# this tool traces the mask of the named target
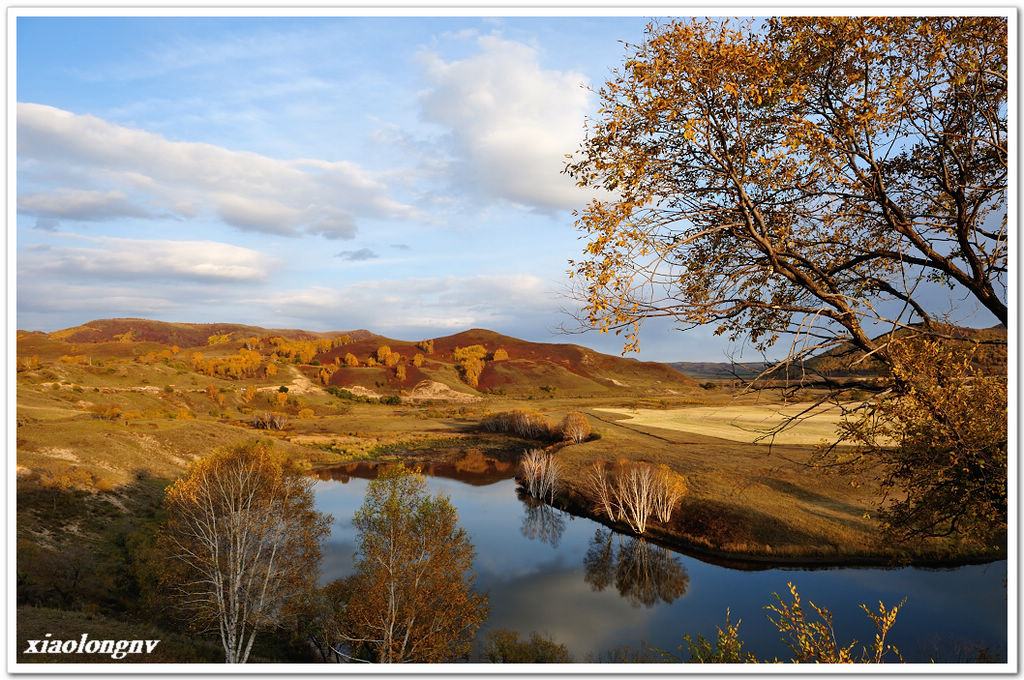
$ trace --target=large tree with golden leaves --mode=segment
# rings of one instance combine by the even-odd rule
[[[316,585],[323,538],[329,533],[330,517],[315,511],[310,479],[292,466],[265,441],[227,446],[191,464],[186,473],[168,489],[164,503],[169,517],[160,532],[160,546],[165,559],[162,580],[168,591],[176,595],[182,610],[197,630],[217,630],[228,663],[244,663],[248,659],[257,632],[280,624],[286,603]]]
[[[577,218],[587,242],[585,258],[572,263],[586,326],[626,333],[626,349],[636,349],[643,320],[669,316],[683,327],[712,326],[716,332],[765,352],[785,338],[790,363],[842,346],[889,367],[894,398],[904,399],[914,387],[904,378],[913,362],[891,342],[949,335],[949,323],[984,309],[1003,325],[1007,322],[1008,25],[1005,16],[954,17],[788,17],[763,20],[690,20],[650,26],[643,44],[630,46],[623,65],[599,91],[601,106],[583,144],[565,169],[579,184],[602,192]],[[951,508],[928,507],[940,494],[911,495],[907,501],[923,510],[900,515],[929,519],[915,528],[931,534],[958,531],[965,509],[982,502],[981,517],[1005,521],[1005,408],[988,415],[998,424],[964,476],[978,479]],[[913,458],[884,462],[883,479],[905,489],[908,469],[940,481],[965,462],[952,448],[906,445],[902,451]],[[919,405],[910,410],[890,407],[889,434],[928,430],[923,413],[942,427],[940,410]],[[878,460],[878,445],[858,450],[858,460]],[[954,366],[971,350],[952,349]],[[967,383],[966,391],[989,387]]]
[[[587,140],[566,169],[581,185],[605,190],[610,198],[593,201],[576,222],[588,239],[586,259],[572,264],[582,282],[588,323],[602,329],[626,330],[630,347],[636,347],[636,329],[644,319],[667,315],[689,325],[713,324],[719,332],[768,348],[783,335],[798,336],[800,353],[814,352],[831,343],[850,340],[865,351],[882,351],[871,337],[894,326],[936,321],[936,313],[922,298],[924,280],[945,283],[967,294],[1004,324],[1007,319],[1007,25],[1004,17],[785,17],[764,22],[692,21],[650,26],[646,42],[632,48],[622,68],[600,91],[600,117],[589,125]]]

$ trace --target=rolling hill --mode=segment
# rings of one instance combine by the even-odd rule
[[[51,360],[64,357],[131,359],[175,349],[175,358],[184,358],[198,352],[207,360],[231,356],[245,348],[254,348],[253,339],[259,339],[262,360],[294,365],[316,383],[324,366],[332,370],[326,384],[341,388],[359,388],[375,395],[410,395],[419,387],[421,393],[436,384],[446,387],[439,395],[577,396],[640,394],[679,394],[698,389],[696,382],[668,365],[606,355],[578,345],[530,342],[479,328],[434,339],[426,353],[416,342],[389,338],[364,330],[317,332],[298,329],[270,329],[252,325],[175,323],[133,318],[95,320],[78,326],[49,333],[18,331],[18,358],[34,356]],[[469,386],[452,355],[457,348],[479,345],[488,353],[476,387]],[[368,359],[385,345],[400,356],[405,378],[396,375],[395,366],[372,365]],[[316,345],[316,351],[303,357],[278,356],[291,343]],[[359,362],[358,366],[345,366],[344,358],[351,353]],[[410,362],[418,352],[424,355],[423,365],[415,366]],[[508,357],[493,361],[495,350],[504,350]]]

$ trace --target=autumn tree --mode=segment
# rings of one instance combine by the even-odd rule
[[[406,369],[405,365],[399,365],[395,367],[395,376],[396,380],[400,382],[404,382],[407,376]]]
[[[345,366],[350,367],[354,367],[359,365],[359,360],[355,355],[349,352],[344,355],[344,362]]]
[[[484,361],[475,357],[468,357],[459,364],[459,368],[462,374],[464,380],[469,386],[476,388],[479,384],[479,379],[482,373],[484,366]]]
[[[412,359],[412,363],[415,367],[419,367],[423,365],[424,361],[424,355],[420,353],[415,353]]]
[[[321,541],[329,532],[330,517],[315,511],[311,480],[293,467],[265,441],[230,445],[192,463],[184,475],[168,489],[164,502],[168,518],[160,533],[160,548],[165,558],[164,585],[177,596],[179,605],[196,629],[218,631],[227,663],[244,663],[248,659],[257,632],[279,624],[283,606],[291,597],[315,585],[321,554]]]
[[[422,351],[426,355],[431,355],[434,351],[434,340],[430,339],[431,340],[424,340],[416,343],[416,347]]]
[[[1005,17],[791,17],[757,21],[689,20],[649,26],[644,43],[630,47],[622,67],[600,91],[600,118],[589,123],[586,141],[565,169],[580,185],[604,191],[578,216],[577,225],[587,240],[585,259],[571,264],[582,305],[583,326],[625,333],[625,349],[636,349],[643,321],[668,316],[685,328],[710,325],[715,332],[767,352],[785,337],[788,358],[779,369],[829,350],[852,349],[890,368],[895,364],[890,339],[899,336],[943,337],[949,310],[969,315],[961,299],[1007,324],[1008,27]],[[1005,466],[991,466],[965,491],[960,504],[985,503],[986,491],[1006,477]],[[921,472],[937,480],[952,473],[958,462],[938,449]],[[912,387],[892,374],[892,395],[907,394]]]
[[[493,361],[499,361],[508,360],[509,358],[508,352],[504,348],[499,348],[494,351],[492,358]]]
[[[381,663],[450,661],[465,657],[487,610],[487,597],[472,590],[474,576],[471,571],[474,552],[465,530],[458,526],[456,510],[445,496],[427,496],[425,478],[398,465],[383,471],[369,483],[365,502],[352,520],[358,534],[357,563],[346,611],[347,640],[351,649],[364,648]]]
[[[379,363],[385,364],[388,358],[392,353],[391,348],[387,345],[383,345],[378,347],[376,351],[376,358]]]
[[[1004,376],[986,375],[972,363],[973,348],[965,350],[935,340],[915,339],[890,342],[891,373],[907,389],[880,401],[878,405],[843,423],[845,439],[854,446],[819,454],[824,464],[861,471],[876,470],[886,494],[878,517],[902,538],[963,533],[997,545],[1007,521],[1007,478],[990,472],[1007,470],[1007,384]],[[937,475],[936,460],[942,461]]]

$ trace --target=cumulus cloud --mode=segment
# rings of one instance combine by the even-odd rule
[[[379,255],[369,248],[360,248],[362,249],[355,250],[341,251],[334,256],[347,261],[364,261],[379,258]]]
[[[109,237],[84,239],[92,245],[84,247],[57,246],[41,251],[30,249],[19,256],[19,276],[28,281],[39,281],[51,278],[65,281],[76,278],[92,278],[141,281],[163,280],[167,279],[230,283],[249,283],[266,281],[273,259],[257,251],[225,243],[201,241],[140,240]]]
[[[490,35],[477,38],[479,53],[463,60],[446,62],[432,52],[422,55],[432,87],[421,96],[423,119],[449,128],[450,149],[454,157],[453,170],[459,183],[474,186],[487,197],[503,199],[542,211],[577,207],[587,199],[571,179],[561,174],[566,154],[574,152],[582,139],[584,119],[591,106],[589,92],[582,86],[587,80],[581,73],[547,70],[540,66],[538,49],[525,44]]]
[[[44,181],[59,174],[64,188],[36,191],[19,198],[19,211],[51,222],[55,219],[96,220],[161,214],[186,219],[211,215],[238,229],[293,236],[308,232],[330,238],[353,238],[360,217],[409,218],[418,216],[418,210],[390,198],[386,185],[371,173],[352,162],[309,159],[282,160],[202,143],[173,141],[155,133],[124,127],[90,115],[80,115],[42,104],[17,103],[19,173]]]

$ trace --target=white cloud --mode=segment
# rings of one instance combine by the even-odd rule
[[[21,211],[41,218],[96,219],[166,213],[183,219],[213,215],[238,229],[288,235],[312,233],[331,238],[353,238],[358,217],[409,218],[419,216],[416,210],[389,197],[386,185],[360,166],[344,161],[330,162],[317,159],[281,160],[249,152],[231,150],[209,144],[173,141],[154,133],[125,127],[88,115],[80,115],[41,104],[18,103],[18,155],[20,166],[39,182],[60,175],[62,184],[77,184],[35,191],[18,202]]]
[[[429,278],[385,279],[363,281],[336,288],[315,286],[304,289],[269,293],[265,298],[246,300],[242,303],[264,308],[262,316],[287,317],[298,322],[335,329],[365,327],[381,333],[403,335],[428,329],[458,331],[474,327],[510,332],[517,327],[542,326],[541,318],[549,320],[559,307],[548,291],[549,285],[533,275],[475,275],[461,277],[453,276]]]
[[[266,281],[273,259],[257,251],[225,243],[202,241],[141,240],[108,237],[84,239],[96,247],[50,247],[40,250],[31,249],[19,255],[18,269],[20,278],[28,283],[59,279],[65,282],[76,277],[141,281],[173,279],[229,283]]]
[[[31,193],[19,195],[17,202],[20,211],[32,213],[41,219],[70,217],[85,221],[95,221],[127,216],[134,217],[150,217],[146,210],[131,202],[125,194],[119,191],[91,191],[60,189],[48,194]]]
[[[591,107],[589,91],[584,88],[586,77],[581,73],[547,70],[541,67],[537,48],[491,35],[478,38],[479,54],[460,61],[446,62],[433,53],[421,55],[434,86],[421,96],[423,118],[449,128],[456,182],[474,186],[488,197],[503,199],[543,211],[572,208],[584,203],[587,196],[566,176],[560,174],[567,154],[575,152],[582,138],[584,120]]]

